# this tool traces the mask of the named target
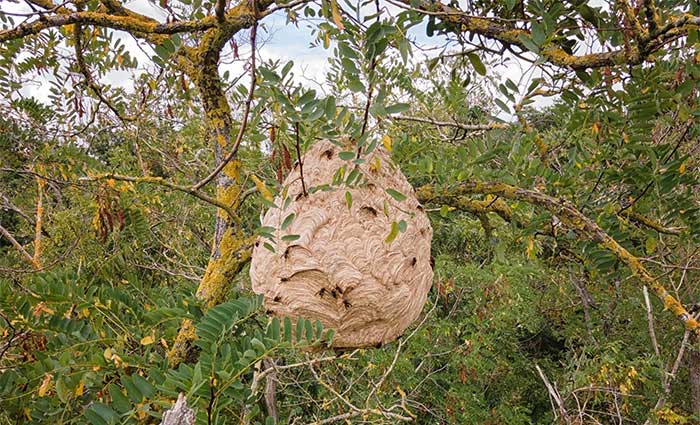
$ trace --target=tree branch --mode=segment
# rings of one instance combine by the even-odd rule
[[[231,217],[236,217],[235,212],[232,206],[224,204],[217,199],[190,187],[175,184],[166,180],[161,177],[147,176],[139,177],[127,176],[110,173],[104,173],[98,175],[80,178],[79,181],[85,181],[89,182],[113,179],[113,180],[147,184],[153,184],[165,187],[186,193],[205,202],[215,206],[223,210]]]
[[[468,131],[483,131],[488,130],[503,129],[508,127],[508,124],[502,123],[472,124],[465,124],[454,122],[447,122],[434,120],[430,118],[413,117],[409,116],[393,115],[395,116],[389,116],[390,119],[396,121],[409,121],[429,124],[441,127],[450,127]]]
[[[419,199],[426,199],[444,197],[451,197],[469,194],[486,194],[497,195],[501,197],[526,202],[544,208],[560,219],[564,224],[596,242],[616,256],[621,261],[626,264],[642,283],[648,285],[651,289],[663,303],[664,307],[672,312],[685,326],[690,331],[696,335],[700,335],[700,324],[674,296],[670,294],[662,284],[648,272],[639,259],[618,243],[593,221],[584,215],[569,201],[552,197],[537,191],[525,189],[503,183],[485,182],[464,182],[438,191],[430,184],[417,189]]]

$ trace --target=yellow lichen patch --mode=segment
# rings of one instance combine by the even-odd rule
[[[223,134],[219,133],[218,135],[217,133],[217,142],[220,147],[226,147],[227,143],[227,141]]]
[[[252,242],[252,238],[247,238],[239,231],[233,228],[229,228],[224,233],[219,244],[218,251],[218,255],[210,260],[202,280],[197,290],[196,296],[205,303],[207,308],[215,306],[223,301],[229,288],[228,286],[231,281],[249,259],[251,254],[250,246]]]
[[[174,367],[184,360],[191,342],[196,338],[196,329],[192,322],[188,319],[184,319],[179,332],[174,342],[171,350],[169,351],[167,356],[169,364]]]
[[[262,195],[265,200],[272,201],[273,199],[273,195],[272,193],[265,183],[256,176],[255,175],[251,175],[251,179],[254,181],[256,188],[261,195]]]
[[[236,181],[240,181],[240,173],[241,165],[240,161],[236,160],[232,160],[226,164],[226,165],[223,169],[223,173],[230,178]]]
[[[218,186],[217,191],[216,200],[223,205],[229,207],[233,207],[239,198],[240,193],[240,189],[238,185],[232,184],[227,186]],[[228,213],[223,209],[219,208],[218,211],[219,216],[225,219],[235,220],[237,217],[228,217]]]

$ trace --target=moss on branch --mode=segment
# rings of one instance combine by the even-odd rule
[[[591,239],[613,254],[629,268],[639,279],[643,284],[648,285],[662,302],[665,308],[673,313],[675,317],[682,321],[687,329],[696,335],[700,335],[700,324],[676,298],[672,296],[660,282],[642,265],[640,260],[611,237],[596,223],[584,215],[568,200],[553,197],[537,191],[521,188],[503,183],[487,182],[464,182],[456,185],[439,189],[431,185],[426,185],[417,189],[418,198],[428,203],[432,200],[453,198],[471,194],[488,194],[510,199],[529,203],[545,209],[557,217],[567,226],[578,231],[582,235]]]

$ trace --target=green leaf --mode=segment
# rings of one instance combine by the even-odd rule
[[[109,384],[108,386],[109,394],[112,400],[111,404],[118,412],[123,413],[128,412],[131,408],[131,404],[127,398],[118,387],[114,384]]]
[[[384,190],[393,198],[397,201],[401,202],[407,199],[406,195],[402,194],[402,193],[391,188],[388,188]]]
[[[509,108],[504,102],[499,99],[495,98],[494,101],[501,109],[508,113],[510,113],[510,109]]]
[[[329,347],[331,346],[332,342],[332,340],[335,334],[335,330],[331,329],[328,329],[326,332],[324,340],[326,341],[326,345]]]
[[[346,161],[351,160],[355,158],[356,154],[355,152],[347,151],[343,151],[338,154],[339,158]]]
[[[346,191],[345,194],[345,198],[348,209],[351,209],[352,207],[352,203],[353,201],[351,193],[348,191]]]
[[[290,318],[285,316],[284,321],[284,332],[285,340],[288,342],[292,342],[292,323]]]
[[[311,343],[314,339],[314,335],[312,323],[308,320],[304,320],[304,327],[306,340]]]
[[[349,78],[348,83],[348,87],[351,91],[356,92],[364,92],[365,88],[362,82],[357,78]]]
[[[134,403],[140,403],[143,399],[143,395],[138,389],[131,378],[127,376],[121,376],[121,382],[122,386],[126,389],[127,394],[130,400]]]
[[[134,374],[131,376],[134,384],[145,397],[148,398],[152,397],[156,391],[155,387],[149,382],[138,374]]]
[[[258,67],[258,72],[262,75],[263,79],[268,81],[269,82],[273,83],[277,83],[281,81],[281,79],[277,74],[270,70],[266,68],[262,67]]]
[[[277,341],[281,340],[280,339],[280,322],[279,318],[275,317],[273,317],[271,323],[270,327],[271,329],[271,338]]]
[[[296,342],[299,343],[301,342],[303,338],[304,326],[304,319],[300,318],[297,319],[296,332]]]
[[[446,205],[443,205],[440,209],[440,216],[444,218],[447,218],[448,214],[449,216],[450,207]]]
[[[473,67],[478,74],[483,76],[486,75],[486,68],[479,56],[475,53],[470,53],[467,55],[470,62]]]
[[[396,222],[392,222],[391,228],[390,232],[384,242],[389,243],[389,244],[395,240],[399,233],[399,228],[397,223]]]
[[[300,235],[296,234],[289,234],[288,235],[284,235],[281,239],[286,242],[290,242],[298,240],[300,237]]]
[[[524,34],[520,34],[519,36],[519,40],[523,45],[524,47],[533,52],[538,53],[539,53],[540,50],[537,44],[533,42],[531,38]]]
[[[119,419],[119,415],[113,410],[108,406],[102,403],[98,402],[91,402],[89,409],[94,412],[106,423],[110,424],[117,423]]]
[[[69,390],[61,377],[60,379],[60,377],[56,379],[55,385],[56,393],[59,399],[62,403],[66,403],[70,394]]]
[[[402,220],[398,222],[398,227],[399,231],[403,233],[404,232],[407,230],[407,224],[405,220]]]
[[[290,226],[293,221],[295,217],[295,213],[290,213],[283,221],[281,228],[281,230],[285,230]]]
[[[409,110],[410,108],[410,104],[406,103],[398,103],[393,105],[385,107],[385,113],[388,114],[392,114],[401,113]]]

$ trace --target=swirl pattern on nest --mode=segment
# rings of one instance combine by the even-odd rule
[[[283,317],[302,317],[312,321],[320,320],[324,327],[335,329],[333,347],[363,347],[380,345],[395,340],[418,317],[426,301],[433,277],[430,256],[432,229],[427,216],[414,194],[414,190],[383,148],[377,147],[359,166],[364,182],[354,187],[336,186],[331,190],[312,193],[303,197],[298,164],[283,183],[292,202],[283,210],[284,199],[279,195],[274,201],[279,208],[271,208],[264,216],[262,225],[274,228],[274,253],[263,246],[268,240],[262,237],[257,240],[253,251],[250,275],[254,292],[263,295],[268,312]],[[326,140],[314,144],[303,157],[304,184],[308,187],[330,184],[340,168],[346,166],[346,178],[355,166],[351,161],[344,161],[338,155],[343,149]],[[405,231],[399,233],[393,241],[386,242],[393,224],[403,221],[407,224]],[[406,199],[397,202],[385,189],[393,189],[405,195]],[[293,212],[296,217],[283,231],[282,223]],[[283,235],[299,235],[298,239],[288,242],[282,240]],[[351,209],[346,199],[346,192],[350,193],[352,200]]]

